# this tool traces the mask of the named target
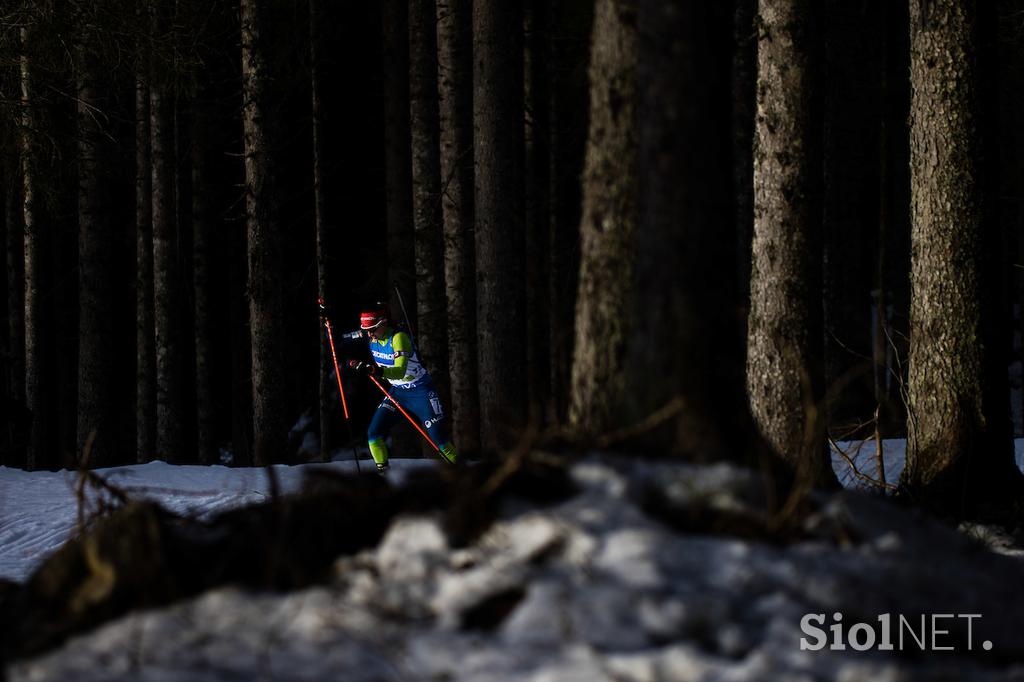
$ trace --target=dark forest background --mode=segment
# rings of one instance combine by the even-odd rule
[[[713,3],[678,0],[441,0],[370,3],[286,0],[8,1],[0,12],[0,78],[4,263],[0,302],[3,411],[0,464],[35,468],[104,466],[158,458],[177,463],[267,464],[324,458],[361,437],[376,396],[358,377],[345,375],[354,424],[344,425],[316,300],[324,297],[335,332],[354,329],[360,307],[381,299],[408,308],[423,356],[450,406],[456,443],[466,453],[494,453],[513,446],[526,425],[585,442],[776,466],[817,484],[833,484],[827,440],[910,436],[904,489],[945,499],[977,481],[1012,481],[1011,387],[1020,392],[1024,164],[1020,136],[1024,6],[1021,2],[741,0]],[[302,449],[305,430],[319,435],[319,451]]]

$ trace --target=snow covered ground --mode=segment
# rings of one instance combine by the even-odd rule
[[[23,582],[42,560],[66,541],[75,531],[78,520],[77,471],[29,472],[0,466],[0,578]],[[145,464],[99,469],[95,473],[137,498],[152,499],[174,513],[208,517],[228,509],[265,501],[269,495],[270,483],[266,471],[261,468],[231,468],[223,466],[172,465],[159,461]],[[355,461],[341,457],[332,463],[273,467],[282,494],[297,491],[306,469],[324,467],[340,471],[355,472]],[[394,460],[389,475],[398,482],[407,470],[434,465],[428,460]],[[372,461],[364,460],[360,464],[363,475],[377,475]],[[90,488],[86,499],[92,507],[98,498]]]
[[[75,531],[78,513],[76,490],[77,473],[72,471],[31,472],[0,466],[0,578],[23,582],[42,560],[66,541]],[[269,481],[265,469],[210,466],[171,465],[158,461],[151,463],[95,470],[97,474],[136,496],[154,500],[175,513],[207,517],[228,509],[264,501],[269,493]],[[833,452],[833,466],[843,485],[849,488],[868,487],[878,480],[875,441],[837,443],[847,457]],[[299,489],[305,469],[323,467],[354,473],[355,464],[348,454],[339,454],[332,463],[273,467],[283,494]],[[884,439],[885,480],[890,484],[898,481],[905,457],[905,441],[901,439]],[[392,460],[391,480],[399,483],[404,473],[414,468],[434,465],[430,460]],[[1024,438],[1016,441],[1017,464],[1024,470]],[[377,475],[370,460],[361,460],[361,472],[366,475]],[[94,502],[95,493],[87,497]]]
[[[571,467],[576,494],[548,508],[508,498],[498,521],[467,547],[451,547],[437,515],[398,516],[378,546],[337,560],[328,583],[282,595],[258,594],[225,586],[168,607],[133,613],[75,638],[42,657],[10,664],[7,681],[79,680],[83,681],[380,680],[655,682],[847,682],[1024,681],[1024,613],[1024,593],[1019,588],[1023,560],[991,553],[956,531],[872,497],[848,493],[821,500],[819,509],[802,521],[804,533],[788,542],[671,529],[707,508],[742,517],[762,489],[756,475],[724,464],[701,467],[629,457],[593,456]],[[905,615],[914,626],[924,614],[978,614],[972,640],[942,631],[937,642],[954,650],[923,652],[907,639],[906,651],[802,650],[803,617],[841,613],[845,623],[876,623],[881,614]],[[267,495],[260,473],[234,471],[218,479],[225,496],[212,504],[229,505]],[[182,488],[187,484],[164,464],[133,467],[137,481]],[[294,485],[299,468],[278,468],[283,489]],[[213,480],[196,472],[190,490],[213,490]],[[171,505],[197,505],[196,496],[168,494]],[[214,506],[190,507],[210,514]],[[48,495],[42,483],[33,496]]]

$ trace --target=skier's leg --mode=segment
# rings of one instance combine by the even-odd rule
[[[371,456],[380,470],[387,468],[389,454],[385,439],[393,426],[397,418],[397,410],[390,400],[384,399],[378,407],[368,427],[368,444]]]
[[[448,421],[435,386],[429,385],[421,389],[410,391],[408,405],[403,401],[403,406],[412,411],[423,424],[429,437],[438,447],[442,457],[452,464],[456,463],[458,454],[450,436]]]

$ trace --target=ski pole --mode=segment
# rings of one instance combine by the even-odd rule
[[[318,298],[318,303],[320,307],[322,319],[326,328],[340,395],[342,404],[345,421],[348,426],[349,432],[350,442],[353,442],[353,456],[356,466],[357,474],[361,473],[358,455],[354,443],[354,435],[347,408],[347,404],[344,391],[333,338],[332,328],[326,313],[326,306],[323,298]]]
[[[374,376],[367,374],[373,382],[384,394],[400,411],[413,426],[434,449],[444,461],[451,463],[444,455],[439,448],[417,422],[383,386]]]
[[[394,287],[409,333],[415,337],[415,331],[412,326],[399,288],[395,282]]]
[[[343,388],[340,370],[337,359],[335,347],[333,339],[332,328],[329,320],[326,314],[322,313],[324,324],[326,328],[339,390],[341,398],[344,416],[347,421],[350,417],[347,409],[347,404]],[[323,300],[319,299],[322,311],[324,307]]]

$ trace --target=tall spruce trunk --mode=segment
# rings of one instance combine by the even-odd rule
[[[106,466],[112,462],[118,441],[112,379],[114,342],[111,321],[114,317],[112,271],[109,255],[113,245],[112,217],[103,177],[106,168],[105,141],[109,134],[103,127],[106,120],[106,105],[99,93],[99,75],[90,46],[87,42],[78,48],[77,80],[78,190],[78,258],[79,336],[76,452],[82,457],[89,456],[82,464],[92,467]]]
[[[3,344],[0,349],[6,356],[4,375],[7,400],[6,430],[0,437],[4,440],[6,453],[1,462],[8,467],[25,467],[26,434],[25,430],[29,425],[26,420],[25,391],[24,277],[24,231],[22,220],[20,153],[17,151],[18,143],[13,130],[8,142],[12,147],[12,151],[5,160],[3,168],[4,196],[4,238],[3,242],[5,270],[6,328],[0,331],[3,335]]]
[[[24,239],[25,400],[32,418],[29,445],[26,456],[26,469],[33,470],[56,464],[55,450],[56,440],[54,431],[55,421],[51,415],[54,393],[46,372],[47,350],[54,346],[49,336],[52,327],[47,311],[48,298],[44,295],[48,282],[48,242],[42,219],[38,167],[38,150],[35,136],[38,126],[33,65],[30,57],[31,33],[28,27],[21,27],[20,34],[22,51],[19,67],[22,112],[21,121],[21,163]]]
[[[763,435],[778,454],[796,470],[801,481],[810,484],[831,484],[835,482],[825,441],[825,423],[819,407],[823,394],[823,336],[821,304],[821,141],[819,56],[817,6],[812,0],[760,0],[761,35],[758,47],[758,93],[754,156],[754,228],[750,312],[748,322],[747,385],[752,411]]]
[[[216,463],[216,445],[214,415],[212,337],[211,274],[211,247],[214,224],[210,209],[208,160],[206,153],[209,141],[206,131],[211,124],[203,103],[196,101],[190,152],[192,199],[192,260],[194,305],[195,410],[197,455],[200,464]]]
[[[571,426],[583,433],[596,435],[620,425],[626,400],[626,354],[633,317],[631,311],[633,252],[632,239],[636,224],[637,164],[636,114],[637,49],[636,3],[632,0],[599,0],[595,8],[590,69],[590,129],[583,180],[583,217],[580,227],[581,259],[576,309],[576,338],[573,355],[572,386],[569,415]]]
[[[447,402],[448,384],[448,356],[441,195],[441,178],[439,134],[437,12],[434,0],[409,0],[410,107],[414,238],[417,314],[417,349]]]
[[[166,86],[154,79],[150,84],[150,135],[152,175],[151,180],[152,198],[151,205],[153,230],[154,342],[156,373],[156,456],[169,462],[180,462],[184,457],[182,374],[183,370],[179,316],[180,277],[178,263],[173,172],[174,172],[172,99],[166,91]]]
[[[318,300],[326,301],[328,297],[328,282],[329,272],[327,223],[325,213],[326,209],[323,160],[320,68],[321,40],[320,23],[323,19],[323,10],[320,0],[309,0],[310,24],[309,28],[312,143],[312,156],[314,224],[316,251]],[[320,324],[319,336],[318,419],[320,442],[320,457],[322,461],[329,461],[332,448],[330,422],[331,394],[334,380],[330,350],[326,342],[324,330]]]
[[[266,110],[267,66],[263,35],[265,6],[261,0],[241,0],[242,34],[243,118],[245,145],[245,157],[249,311],[250,316],[253,394],[253,455],[256,466],[268,465],[283,455],[288,429],[285,418],[284,343],[281,251],[283,244],[274,203],[271,155],[272,146],[270,125]]]
[[[478,452],[480,445],[475,312],[472,105],[471,0],[439,0],[437,6],[439,110],[440,118],[440,148],[445,276],[448,328],[448,353],[453,439],[461,451]]]
[[[474,141],[475,181],[478,363],[482,446],[492,451],[508,444],[525,421],[526,381],[523,369],[526,361],[525,336],[523,174],[523,100],[521,12],[517,3],[500,0],[481,0],[473,5],[474,101]]]
[[[975,4],[941,0],[926,3],[913,0],[910,5],[911,72],[911,190],[912,194],[911,343],[908,377],[908,450],[901,484],[912,493],[955,514],[964,511],[964,504],[996,500],[1021,478],[1014,465],[1011,443],[1001,425],[1003,395],[992,396],[986,375],[987,353],[995,353],[997,341],[988,333],[985,317],[993,311],[986,307],[981,264],[984,241],[986,170],[982,162],[981,131],[982,72],[979,66],[978,13],[983,9]]]
[[[7,284],[6,288],[8,319],[8,328],[4,331],[7,336],[7,347],[10,354],[8,388],[13,399],[23,404],[25,398],[25,282],[24,233],[20,157],[20,152],[10,154],[5,170],[6,189],[4,206],[6,231],[5,250]]]
[[[417,310],[416,295],[416,276],[413,225],[410,114],[410,69],[408,32],[409,28],[407,0],[382,0],[383,53],[382,58],[384,85],[385,180],[388,278],[386,298],[390,299],[392,311],[397,315],[400,309],[399,301],[392,288],[397,286],[409,312],[414,316]]]
[[[628,339],[627,412],[633,422],[664,410],[664,426],[651,431],[643,439],[662,450],[700,459],[740,459],[754,453],[755,429],[743,396],[743,347],[736,282],[737,231],[731,205],[733,194],[733,131],[730,125],[733,104],[731,74],[733,14],[727,5],[686,0],[643,0],[639,5],[638,126],[638,222],[635,240],[634,290],[630,305],[635,312]]]
[[[152,221],[152,193],[150,145],[150,123],[148,62],[140,55],[137,68],[135,90],[135,147],[136,261],[135,265],[136,323],[136,411],[136,461],[142,463],[151,460],[156,452],[156,385],[153,240]]]

